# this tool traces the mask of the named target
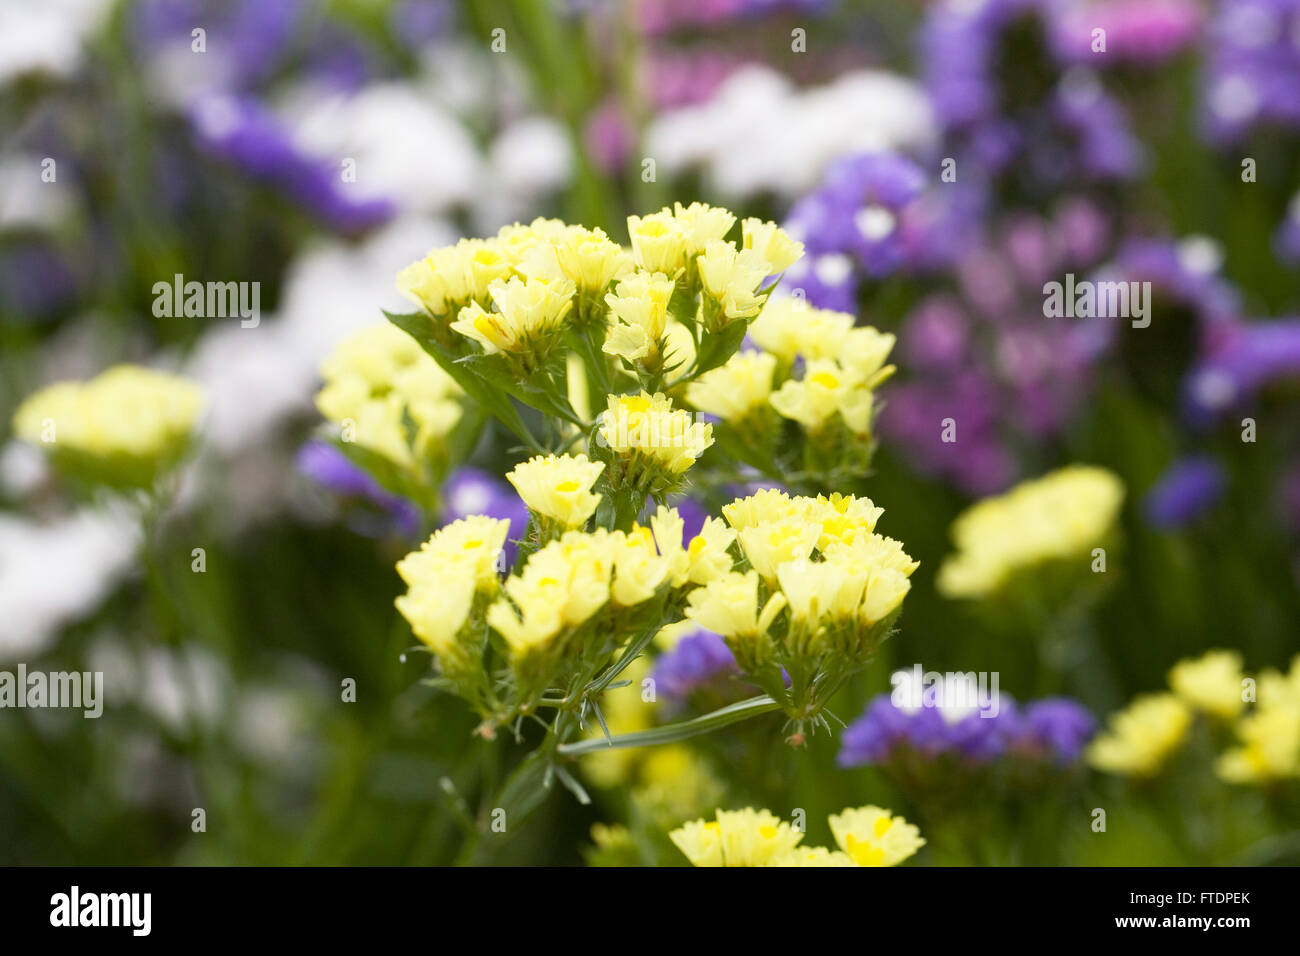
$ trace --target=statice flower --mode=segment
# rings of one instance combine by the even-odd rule
[[[1300,191],[1288,203],[1286,216],[1278,227],[1274,241],[1276,253],[1279,260],[1292,265],[1300,265]]]
[[[1225,469],[1215,459],[1203,456],[1196,456],[1179,459],[1163,474],[1157,484],[1148,491],[1143,503],[1143,509],[1147,522],[1154,527],[1162,529],[1174,529],[1186,525],[1214,506],[1223,494],[1227,480]]]
[[[1103,90],[1098,81],[1079,67],[1063,72],[1067,63],[1054,60],[1051,39],[1059,5],[1051,0],[991,0],[976,4],[952,0],[931,4],[920,34],[926,84],[945,135],[958,149],[959,164],[964,156],[989,173],[1002,173],[1023,160],[1046,182],[1124,179],[1137,172],[1138,148],[1123,108]],[[1008,63],[1013,81],[1005,81],[998,68]]]
[[[1294,130],[1300,127],[1300,98],[1295,94],[1300,85],[1300,45],[1295,41],[1300,22],[1300,0],[1237,0],[1219,5],[1209,29],[1204,97],[1208,133],[1218,143],[1232,143],[1263,126]]]
[[[651,674],[658,692],[671,703],[681,703],[699,690],[712,690],[724,687],[731,676],[740,673],[735,658],[722,636],[701,628],[679,639],[673,648],[657,657]]]
[[[1185,385],[1185,401],[1189,416],[1195,424],[1206,425],[1219,414],[1241,407],[1264,388],[1280,380],[1292,379],[1300,375],[1300,317],[1244,324],[1235,329],[1232,336],[1190,370]]]
[[[1188,48],[1199,38],[1205,15],[1201,5],[1194,0],[1066,0],[1052,21],[1053,50],[1060,59],[1076,62],[1120,61],[1127,65],[1146,68],[1158,65]],[[1093,52],[1093,29],[1105,29],[1106,44],[1105,57]]]
[[[350,195],[335,166],[300,150],[290,133],[269,110],[254,99],[218,96],[201,100],[191,109],[191,119],[200,148],[235,165],[255,179],[281,190],[332,227],[343,232],[359,232],[388,220],[396,212],[393,203],[383,198],[360,198]]]
[[[403,536],[410,536],[418,530],[420,521],[418,508],[408,499],[384,490],[370,474],[355,464],[342,452],[327,442],[317,440],[306,443],[299,452],[297,459],[298,468],[315,482],[341,498],[356,504],[368,505],[378,509],[385,519],[379,523],[359,517],[351,525],[364,534],[381,533],[390,529]]]
[[[1096,730],[1096,719],[1081,704],[1070,698],[1057,697],[1031,701],[1021,711],[1012,710],[1007,720],[1010,726],[1007,735],[1012,751],[1021,754],[1049,758],[1059,764],[1073,764],[1079,760],[1088,741]]]

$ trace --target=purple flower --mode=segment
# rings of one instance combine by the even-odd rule
[[[1143,506],[1146,521],[1155,528],[1172,529],[1184,526],[1214,506],[1222,495],[1227,479],[1224,469],[1216,460],[1206,457],[1191,457],[1177,460],[1147,493]]]
[[[1067,698],[1047,698],[1032,702],[1022,709],[1005,694],[1000,697],[997,713],[986,716],[974,711],[954,717],[941,707],[923,706],[910,711],[896,707],[889,694],[883,694],[873,699],[861,717],[845,729],[837,762],[840,766],[887,765],[908,752],[931,760],[951,755],[973,764],[986,764],[1010,753],[1065,764],[1076,762],[1096,723],[1080,704]]]
[[[386,199],[355,200],[348,195],[332,165],[302,152],[272,113],[255,100],[245,97],[213,96],[198,101],[191,111],[191,122],[200,147],[212,154],[235,165],[252,177],[284,192],[301,205],[339,231],[349,233],[359,232],[385,221],[394,214],[395,206]]]
[[[363,521],[353,523],[357,530],[367,534],[379,534],[391,529],[404,536],[410,536],[419,529],[419,512],[415,505],[407,499],[391,493],[380,486],[371,475],[355,464],[339,449],[325,441],[310,441],[300,449],[297,459],[298,470],[341,498],[376,507],[386,517],[385,528],[377,528],[373,522]]]
[[[1220,143],[1234,143],[1258,127],[1300,128],[1300,49],[1296,39],[1300,17],[1300,0],[1235,0],[1221,4],[1209,30],[1204,98],[1207,127],[1210,137]]]
[[[470,467],[462,467],[454,471],[443,486],[443,522],[448,523],[472,515],[481,515],[510,521],[510,530],[505,548],[505,558],[508,565],[513,563],[517,548],[510,536],[516,540],[525,534],[528,523],[527,507],[509,485],[484,471]]]
[[[1278,228],[1274,242],[1277,255],[1280,261],[1292,265],[1300,265],[1300,193],[1297,193],[1288,205],[1287,215]]]
[[[1033,756],[1050,756],[1056,763],[1064,765],[1076,762],[1096,728],[1096,722],[1091,713],[1075,700],[1067,698],[1045,698],[1030,703],[1020,712],[1015,714],[1007,732],[1009,747],[1017,752]]]
[[[888,693],[874,698],[861,717],[843,731],[837,762],[842,767],[889,764],[904,749],[930,759],[949,754],[977,763],[985,762],[1001,753],[1004,746],[1001,726],[1005,721],[1009,702],[1004,699],[998,716],[982,717],[975,711],[955,719],[945,715],[942,708],[929,706],[906,710],[896,707]]]
[[[1185,384],[1185,401],[1193,424],[1205,425],[1219,413],[1237,408],[1266,386],[1278,380],[1300,377],[1300,317],[1272,321],[1240,324],[1215,347],[1212,352],[1191,370]]]
[[[723,639],[715,633],[701,629],[679,640],[674,647],[657,658],[651,675],[657,690],[669,701],[679,703],[684,701],[692,694],[702,689],[714,689],[732,675],[739,673],[735,658]]]
[[[1062,60],[1104,66],[1120,61],[1143,67],[1155,66],[1184,50],[1197,40],[1203,23],[1203,12],[1195,0],[1087,0],[1067,4],[1052,21],[1053,49]],[[1093,52],[1093,30],[1105,29],[1106,48],[1104,54]]]

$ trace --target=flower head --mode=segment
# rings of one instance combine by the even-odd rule
[[[1134,699],[1129,707],[1111,716],[1109,729],[1094,739],[1087,752],[1089,763],[1099,770],[1124,775],[1144,777],[1156,775],[1169,757],[1185,741],[1192,717],[1190,709],[1174,694],[1162,693],[1142,695]]]
[[[506,477],[532,511],[566,529],[580,528],[590,518],[601,500],[600,493],[593,493],[591,489],[605,467],[604,463],[589,461],[584,454],[575,456],[563,455],[537,456],[516,466]]]
[[[889,811],[876,806],[865,806],[860,808],[845,810],[829,817],[831,829],[837,844],[858,866],[895,866],[915,854],[927,842],[919,835],[919,829],[900,816],[891,816]]]

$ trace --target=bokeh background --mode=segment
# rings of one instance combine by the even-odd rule
[[[1292,0],[610,0],[133,0],[1,0],[0,38],[0,667],[104,671],[109,704],[98,721],[61,711],[0,711],[0,862],[8,864],[370,864],[683,862],[662,839],[663,822],[746,804],[809,817],[874,801],[908,814],[931,840],[918,863],[1271,863],[1300,861],[1296,790],[1225,784],[1195,752],[1161,781],[1138,785],[1070,765],[1025,780],[1000,771],[969,775],[935,764],[908,781],[874,767],[837,767],[838,740],[785,747],[776,718],[698,744],[708,785],[659,767],[658,795],[639,784],[634,761],[593,771],[595,803],[582,807],[562,790],[508,840],[483,838],[474,817],[525,747],[479,740],[464,706],[422,684],[429,665],[391,604],[401,586],[392,564],[420,539],[399,504],[339,493],[302,456],[321,421],[312,404],[320,362],[343,337],[401,304],[392,277],[429,248],[542,215],[599,227],[626,242],[625,216],[697,199],[786,224],[809,248],[786,284],[899,336],[869,492],[887,511],[885,528],[921,560],[900,632],[834,709],[853,719],[899,666],[999,672],[1002,692],[1018,698],[1070,695],[1100,720],[1139,693],[1163,688],[1173,663],[1215,647],[1240,650],[1248,669],[1285,668],[1300,643],[1300,4]],[[1126,483],[1122,540],[1085,622],[1027,640],[935,591],[952,519],[973,500],[1075,460],[1107,466]],[[203,382],[212,397],[200,444],[163,519],[148,528],[106,494],[74,495],[7,424],[22,398],[51,380],[85,378],[126,359],[179,371]],[[1152,323],[1044,318],[1042,284],[1072,273],[1152,282]],[[179,273],[190,279],[260,283],[261,321],[155,317],[153,286]],[[470,465],[500,476],[508,442],[488,436]],[[939,421],[956,413],[960,440],[943,443]],[[1109,809],[1105,835],[1089,827],[1095,807]]]

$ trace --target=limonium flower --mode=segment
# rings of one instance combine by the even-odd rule
[[[714,821],[697,820],[687,823],[669,834],[672,841],[694,866],[727,866],[734,867],[763,866],[791,851],[800,843],[804,834],[769,811],[745,808],[737,811],[718,810]]]
[[[604,463],[589,461],[584,454],[574,456],[564,455],[537,456],[516,466],[506,477],[519,493],[522,499],[543,524],[550,524],[562,529],[572,529],[582,527],[594,512],[602,497],[590,490],[605,467]]]
[[[1285,674],[1275,669],[1266,669],[1258,675],[1258,703],[1236,722],[1235,730],[1242,745],[1226,750],[1217,760],[1214,771],[1225,781],[1242,784],[1269,784],[1300,777],[1300,655],[1292,660],[1289,672]]]
[[[524,279],[514,276],[507,280],[494,282],[487,288],[496,311],[488,311],[476,301],[463,308],[451,329],[477,342],[488,355],[503,352],[519,358],[528,368],[542,360],[558,341],[565,319],[572,308],[575,286],[570,279]]]
[[[610,395],[598,432],[598,441],[611,456],[612,470],[610,481],[612,488],[634,487],[659,496],[676,487],[681,477],[712,443],[712,425],[695,421],[689,411],[674,408],[673,403],[662,393],[650,394],[643,392],[638,395]]]
[[[418,473],[424,466],[434,466],[436,471],[447,464],[444,441],[462,418],[461,388],[406,334],[388,323],[363,329],[348,337],[322,364],[321,372],[326,384],[316,396],[316,405],[325,418],[341,426],[341,440],[373,451],[407,472]],[[414,435],[408,433],[407,420],[414,424]]]
[[[696,867],[797,866],[894,866],[911,857],[925,842],[916,826],[880,807],[867,806],[829,815],[830,828],[840,849],[835,851],[822,847],[801,847],[803,833],[766,810],[717,811],[714,820],[697,819],[670,832],[670,839]]]
[[[642,217],[633,215],[628,217],[628,229],[636,264],[640,269],[653,273],[660,273],[675,279],[684,271],[687,260],[687,231],[684,225],[674,218],[671,211],[665,210]]]
[[[766,297],[760,290],[764,281],[773,270],[770,263],[760,254],[752,249],[737,250],[733,244],[720,240],[709,240],[696,262],[705,298],[703,313],[705,327],[710,331],[716,331],[734,321],[751,318],[760,312]]]
[[[1096,769],[1125,776],[1148,777],[1157,775],[1168,759],[1185,742],[1192,720],[1192,711],[1173,693],[1158,693],[1137,696],[1126,709],[1111,716],[1108,729],[1094,739],[1087,751],[1088,762]]]
[[[1178,662],[1170,671],[1168,677],[1170,687],[1184,702],[1193,708],[1220,718],[1233,718],[1245,707],[1244,678],[1242,671],[1242,655],[1237,651],[1214,650],[1195,660],[1189,659]]]
[[[667,363],[667,367],[675,368],[685,356],[665,355],[664,340],[668,319],[668,308],[675,286],[674,280],[659,273],[638,272],[626,277],[605,298],[614,320],[610,323],[602,351],[630,362],[641,362],[656,371],[665,367],[665,359],[676,359]]]
[[[498,563],[510,522],[481,516],[472,516],[452,523],[437,531],[421,547],[398,562],[397,570],[408,587],[407,593],[395,599],[397,608],[410,624],[415,635],[437,655],[438,662],[448,676],[473,680],[480,665],[482,635],[470,634],[466,624],[477,603],[479,611],[499,590]]]
[[[777,363],[777,357],[766,352],[749,351],[738,353],[722,366],[707,373],[687,388],[687,401],[702,412],[714,415],[734,426],[739,426],[750,416],[760,413],[767,408]]]
[[[1123,486],[1118,477],[1103,468],[1075,465],[1019,485],[1002,495],[984,499],[969,508],[954,521],[951,532],[957,551],[946,559],[938,572],[937,585],[941,593],[952,598],[976,598],[999,593],[1018,573],[1030,571],[1050,562],[1084,561],[1093,549],[1105,543],[1116,520],[1123,497]]]
[[[149,487],[163,470],[176,462],[188,445],[206,401],[198,384],[170,374],[134,365],[117,365],[88,382],[63,382],[50,385],[28,397],[13,414],[13,429],[19,438],[48,450],[57,465],[91,480],[131,487]]]
[[[895,866],[915,854],[927,842],[920,836],[918,828],[900,816],[892,816],[889,811],[876,806],[866,806],[847,810],[829,816],[830,827],[837,843],[846,854],[859,866]]]
[[[808,360],[833,359],[839,356],[846,337],[854,326],[854,316],[849,313],[813,307],[802,299],[788,296],[771,297],[749,328],[749,337],[765,351],[774,354],[784,366],[792,366],[797,356]]]

